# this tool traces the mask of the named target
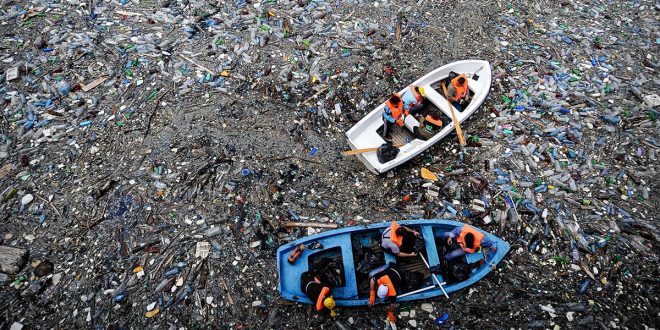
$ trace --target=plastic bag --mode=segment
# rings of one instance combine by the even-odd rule
[[[425,246],[425,241],[424,239],[420,237],[417,237],[416,236],[413,250],[416,252],[419,252],[423,250]]]
[[[378,148],[377,153],[377,157],[380,163],[385,163],[390,161],[396,158],[398,154],[399,150],[400,149],[390,143],[384,143]]]
[[[408,272],[402,271],[402,279],[401,284],[403,292],[410,292],[419,289],[423,281],[424,274],[417,272]]]
[[[378,257],[374,254],[372,250],[366,247],[363,247],[360,254],[358,256],[358,262],[356,268],[356,272],[363,274],[368,274],[370,271],[378,266]]]

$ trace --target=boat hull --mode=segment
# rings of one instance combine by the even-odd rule
[[[331,288],[334,298],[338,306],[362,306],[368,304],[368,297],[358,295],[353,248],[351,237],[362,234],[376,231],[381,232],[388,227],[390,223],[381,223],[365,226],[357,226],[328,231],[320,234],[302,238],[290,243],[283,245],[277,250],[278,279],[278,289],[284,299],[310,304],[310,300],[301,292],[300,283],[301,274],[308,270],[310,260],[318,253],[335,250],[340,250],[345,282],[345,286]],[[436,244],[436,240],[442,232],[449,231],[457,226],[463,226],[463,223],[449,220],[435,219],[431,220],[416,220],[398,221],[399,224],[417,227],[426,243],[425,250],[430,266],[440,264],[440,258]],[[494,235],[476,228],[497,244],[498,249],[483,265],[476,269],[466,281],[447,284],[444,288],[447,293],[459,290],[471,285],[483,278],[503,259],[509,249],[509,244]],[[322,244],[324,248],[317,250],[306,249],[298,259],[292,264],[288,263],[287,258],[290,252],[297,246],[301,244],[309,244],[317,241]],[[398,301],[408,301],[436,297],[444,294],[439,288],[435,288],[400,298]],[[396,258],[392,255],[385,253],[385,263],[396,262]],[[479,255],[475,254],[467,257],[473,260],[479,259]]]
[[[424,87],[427,99],[447,116],[452,119],[451,110],[447,101],[444,97],[442,89],[437,86],[438,82],[448,77],[451,71],[458,73],[467,73],[470,90],[474,93],[471,103],[462,111],[455,111],[458,122],[462,123],[478,109],[486,99],[490,91],[492,76],[490,62],[479,60],[465,60],[448,64],[432,71],[412,83],[416,86]],[[400,152],[395,159],[385,163],[379,163],[375,152],[358,154],[357,158],[371,171],[376,174],[384,173],[410,160],[438,142],[454,131],[454,122],[445,123],[444,128],[429,140],[413,139],[400,148]],[[346,132],[348,142],[352,150],[377,147],[386,142],[376,131],[383,125],[382,114],[385,107],[384,102],[363,118]],[[412,116],[407,116],[405,120],[405,129],[412,133],[414,126],[419,126],[419,122]],[[474,72],[479,77],[475,81]],[[401,94],[405,89],[398,92]]]

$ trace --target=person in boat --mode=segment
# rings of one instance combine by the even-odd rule
[[[412,257],[417,256],[417,252],[414,252],[414,247],[416,238],[421,236],[418,232],[404,226],[399,226],[394,220],[390,226],[383,232],[381,245],[383,250],[399,257]]]
[[[462,111],[463,105],[469,101],[469,93],[468,80],[465,74],[461,74],[451,80],[447,87],[447,98],[453,105],[457,110]]]
[[[314,306],[315,310],[323,315],[330,315],[333,319],[336,315],[335,308],[335,302],[331,292],[331,285],[327,284],[322,281],[322,270],[317,267],[301,274],[301,291],[308,296]]]
[[[369,305],[374,305],[377,297],[384,300],[385,303],[395,304],[397,296],[401,291],[401,286],[402,278],[400,270],[397,267],[395,263],[390,262],[389,264],[380,267],[373,270],[369,273],[370,281],[370,292]]]
[[[396,93],[393,93],[389,99],[385,103],[383,114],[384,127],[383,132],[383,137],[387,140],[391,140],[391,130],[393,129],[393,125],[403,126],[405,117],[404,108],[404,103],[400,96]]]
[[[423,140],[428,140],[441,130],[443,125],[441,118],[441,113],[439,109],[434,107],[429,110],[427,115],[419,120],[421,126],[416,126],[413,130],[415,134],[416,138]]]
[[[425,91],[423,87],[416,86],[412,85],[408,86],[400,96],[403,102],[403,108],[405,116],[414,115],[423,109],[428,103],[428,101],[425,96]]]
[[[450,232],[443,233],[442,237],[446,239],[448,246],[455,246],[454,239],[458,247],[445,254],[443,259],[449,261],[467,254],[476,252],[480,247],[489,248],[491,252],[495,252],[497,248],[496,243],[492,241],[486,236],[473,227],[466,224],[461,227],[457,227]]]

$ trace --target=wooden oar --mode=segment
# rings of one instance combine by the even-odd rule
[[[466,145],[459,122],[455,114],[453,106],[449,100],[448,96],[447,95],[446,87],[444,83],[441,83],[444,95],[447,100],[452,116],[455,127],[456,132],[458,136],[459,142],[462,146]]]
[[[379,147],[374,147],[372,148],[368,148],[352,150],[344,151],[343,150],[342,154],[347,156],[352,155],[361,154],[363,153],[377,151]],[[398,145],[393,145],[398,148],[403,146],[406,144],[396,144]]]

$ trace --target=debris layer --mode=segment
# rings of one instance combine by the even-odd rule
[[[657,194],[658,106],[658,2],[649,1],[364,1],[360,0],[194,1],[3,1],[0,8],[2,118],[0,122],[0,241],[4,261],[0,277],[0,328],[188,329],[197,328],[303,329],[308,328],[382,328],[386,307],[339,309],[336,321],[319,317],[310,307],[278,299],[274,250],[280,245],[324,229],[400,219],[447,218],[470,222],[507,240],[513,248],[499,268],[477,284],[446,298],[401,304],[396,311],[399,327],[433,328],[435,319],[457,328],[645,328],[658,326]],[[461,149],[454,134],[388,175],[372,176],[355,157],[340,154],[349,148],[343,133],[392,93],[440,65],[467,58],[486,59],[493,65],[493,84],[488,100],[462,127],[467,146]],[[433,182],[420,177],[420,168],[433,174]]]

